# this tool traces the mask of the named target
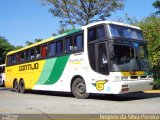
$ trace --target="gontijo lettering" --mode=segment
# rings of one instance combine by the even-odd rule
[[[37,63],[33,63],[35,64],[28,64],[19,66],[19,71],[25,71],[30,70],[34,70],[39,68],[39,64]]]

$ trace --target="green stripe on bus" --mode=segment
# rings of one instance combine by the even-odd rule
[[[57,82],[61,76],[63,72],[67,62],[69,58],[69,55],[64,56],[58,57],[54,65],[51,73],[48,80],[43,84],[48,85],[49,85],[53,84]]]
[[[43,84],[48,80],[53,68],[57,58],[53,58],[51,59],[47,59],[43,68],[42,72],[38,81],[37,84]]]
[[[75,29],[65,33],[68,34],[66,35],[72,34],[76,32],[78,32],[82,30],[81,28],[77,28],[79,29]]]
[[[54,35],[54,39],[57,39],[65,36],[68,35],[78,32],[79,32],[83,29],[79,28],[77,29],[75,29],[65,33],[55,36]]]

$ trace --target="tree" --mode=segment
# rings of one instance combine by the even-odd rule
[[[118,15],[115,20],[113,21],[115,21],[128,24],[135,25],[137,25],[135,24],[139,22],[138,21],[136,17],[132,17],[127,14],[129,13],[125,13],[123,17],[122,16],[118,17]]]
[[[160,0],[156,0],[153,4],[154,7],[158,9],[158,12],[157,10],[156,14],[160,14]]]
[[[55,36],[59,34],[64,34],[62,33],[68,32],[75,29],[76,28],[68,28],[66,24],[64,24],[61,20],[60,22],[60,26],[58,30],[58,33],[52,33],[52,36]]]
[[[15,46],[14,50],[17,50],[23,48],[23,46]]]
[[[7,53],[8,52],[12,50],[14,50],[15,47],[8,42],[8,40],[1,36],[0,37],[0,64],[4,64],[5,62],[5,57]]]
[[[124,0],[42,0],[52,5],[54,6],[49,10],[53,15],[54,16],[58,17],[66,24],[70,24],[74,28],[76,24],[79,25],[85,25],[94,21],[100,20],[104,20],[111,15],[111,13],[115,11],[116,10],[122,9],[124,4],[123,3]]]
[[[143,33],[144,36],[148,43],[148,46],[150,57],[151,62],[152,66],[156,66],[160,65],[160,18],[155,16],[151,16],[151,17],[146,18],[141,21],[137,23],[137,27],[138,26],[142,29]]]
[[[28,46],[33,44],[34,43],[30,41],[26,41],[26,45]]]
[[[155,81],[154,88],[159,89],[160,89],[160,19],[159,17],[154,15],[155,16],[151,16],[142,20],[143,21],[141,21],[136,24],[142,29],[143,33],[144,36],[148,43],[148,48],[150,61],[153,69],[153,73]]]
[[[35,39],[34,42],[28,41],[26,41],[26,45],[28,46],[41,41],[44,39]]]

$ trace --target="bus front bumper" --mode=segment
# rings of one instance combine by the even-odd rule
[[[153,87],[153,79],[149,80],[138,80],[134,81],[136,80],[125,81],[111,82],[109,86],[108,85],[105,87],[105,91],[109,94],[120,94],[134,92],[142,91],[147,90],[151,90]]]

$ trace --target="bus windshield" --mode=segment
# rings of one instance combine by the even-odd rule
[[[143,45],[139,45],[138,50],[140,61],[139,60],[140,68],[141,70],[145,70],[146,71],[150,69],[149,64],[148,55],[147,46],[142,44]]]
[[[147,71],[149,70],[149,66],[147,50],[145,45],[138,45],[137,43],[137,46],[120,44],[114,44],[114,54],[112,67],[112,71],[116,72],[119,71],[139,71],[139,70],[143,71],[143,70]]]
[[[113,66],[113,71],[131,71],[136,70],[134,71],[138,70],[138,67],[136,59],[134,57],[134,48],[132,46],[128,45],[114,44],[114,51]]]
[[[142,31],[137,29],[126,27],[124,26],[114,25],[110,24],[112,25],[109,25],[110,31],[112,37],[120,37],[133,39],[142,40],[144,39],[142,33]]]

